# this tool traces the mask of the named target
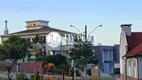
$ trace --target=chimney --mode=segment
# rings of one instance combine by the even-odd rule
[[[7,26],[7,22],[8,22],[6,19],[5,24],[4,35],[8,35],[9,33]]]
[[[127,36],[131,36],[131,28],[132,24],[122,24],[121,27],[121,31],[124,31]]]

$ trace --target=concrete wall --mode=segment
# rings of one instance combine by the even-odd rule
[[[48,27],[48,22],[36,21],[32,22],[27,22],[27,26],[26,24],[27,28],[28,29],[38,29],[44,26]]]
[[[36,21],[38,22],[29,22],[25,25],[27,26],[31,26],[40,25],[40,22]]]
[[[95,55],[96,57],[97,55],[96,59],[97,57],[97,60],[99,60],[100,69],[102,69],[102,50],[101,46],[96,46],[94,47]]]
[[[104,73],[109,74],[114,74],[114,64],[115,62],[113,56],[114,58],[114,53],[115,55],[117,51],[115,51],[114,46],[105,46],[101,45],[103,46],[95,46],[94,48],[96,57],[99,61],[100,68]],[[117,56],[118,58],[120,57],[118,56]],[[118,48],[119,50],[119,47]]]
[[[38,25],[42,26],[47,26],[48,28],[48,25],[49,27],[48,22],[39,22],[41,23]]]
[[[114,45],[114,54],[115,52],[114,57],[114,61],[117,63],[121,62],[120,61],[120,57],[117,56],[120,56],[120,50],[119,52],[120,48],[119,50],[120,46],[121,45]]]
[[[123,31],[127,34],[125,35],[129,35],[130,37],[131,33],[131,26],[133,25],[129,24],[125,25],[126,24],[122,25],[121,26],[121,31]]]

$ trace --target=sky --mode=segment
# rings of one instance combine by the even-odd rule
[[[0,35],[2,35],[4,30],[4,21],[8,19],[8,28],[10,33],[24,30],[26,29],[25,24],[26,26],[25,21],[34,20],[46,20],[50,22],[49,25],[51,27],[65,30],[78,33],[78,31],[70,26],[70,25],[74,25],[75,26],[82,32],[84,32],[84,25],[88,25],[88,33],[90,32],[96,27],[102,23],[102,27],[96,29],[91,35],[95,36],[95,44],[100,43],[103,45],[110,45],[119,44],[121,27],[119,26],[122,24],[133,24],[132,27],[132,31],[134,32],[138,32],[142,31],[142,5],[142,0],[1,0],[0,5]]]

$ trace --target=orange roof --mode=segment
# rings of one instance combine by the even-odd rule
[[[132,32],[132,35],[130,36],[126,36],[128,44],[128,54],[127,52],[125,56],[128,57],[136,56],[140,55],[138,56],[142,55],[141,51],[142,53],[142,32]]]
[[[142,54],[142,43],[140,43],[140,44],[130,51],[124,56],[126,57],[139,56],[141,56]]]

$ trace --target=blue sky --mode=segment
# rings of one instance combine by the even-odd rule
[[[142,31],[142,5],[142,0],[1,0],[0,5],[0,34],[3,34],[4,26],[4,21],[8,19],[8,27],[10,32],[25,30],[25,21],[30,20],[37,20],[41,19],[42,20],[46,20],[50,21],[50,27],[52,27],[70,31],[74,32],[78,32],[73,28],[69,27],[71,24],[77,27],[80,31],[84,32],[84,25],[88,25],[88,33],[92,31],[95,27],[101,24],[103,25],[102,28],[99,28],[95,30],[92,34],[92,35],[96,36],[96,40],[95,43],[100,43],[103,45],[110,45],[117,44],[119,43],[120,33],[121,28],[120,27],[121,24],[129,23],[133,24],[132,29],[132,31]]]

